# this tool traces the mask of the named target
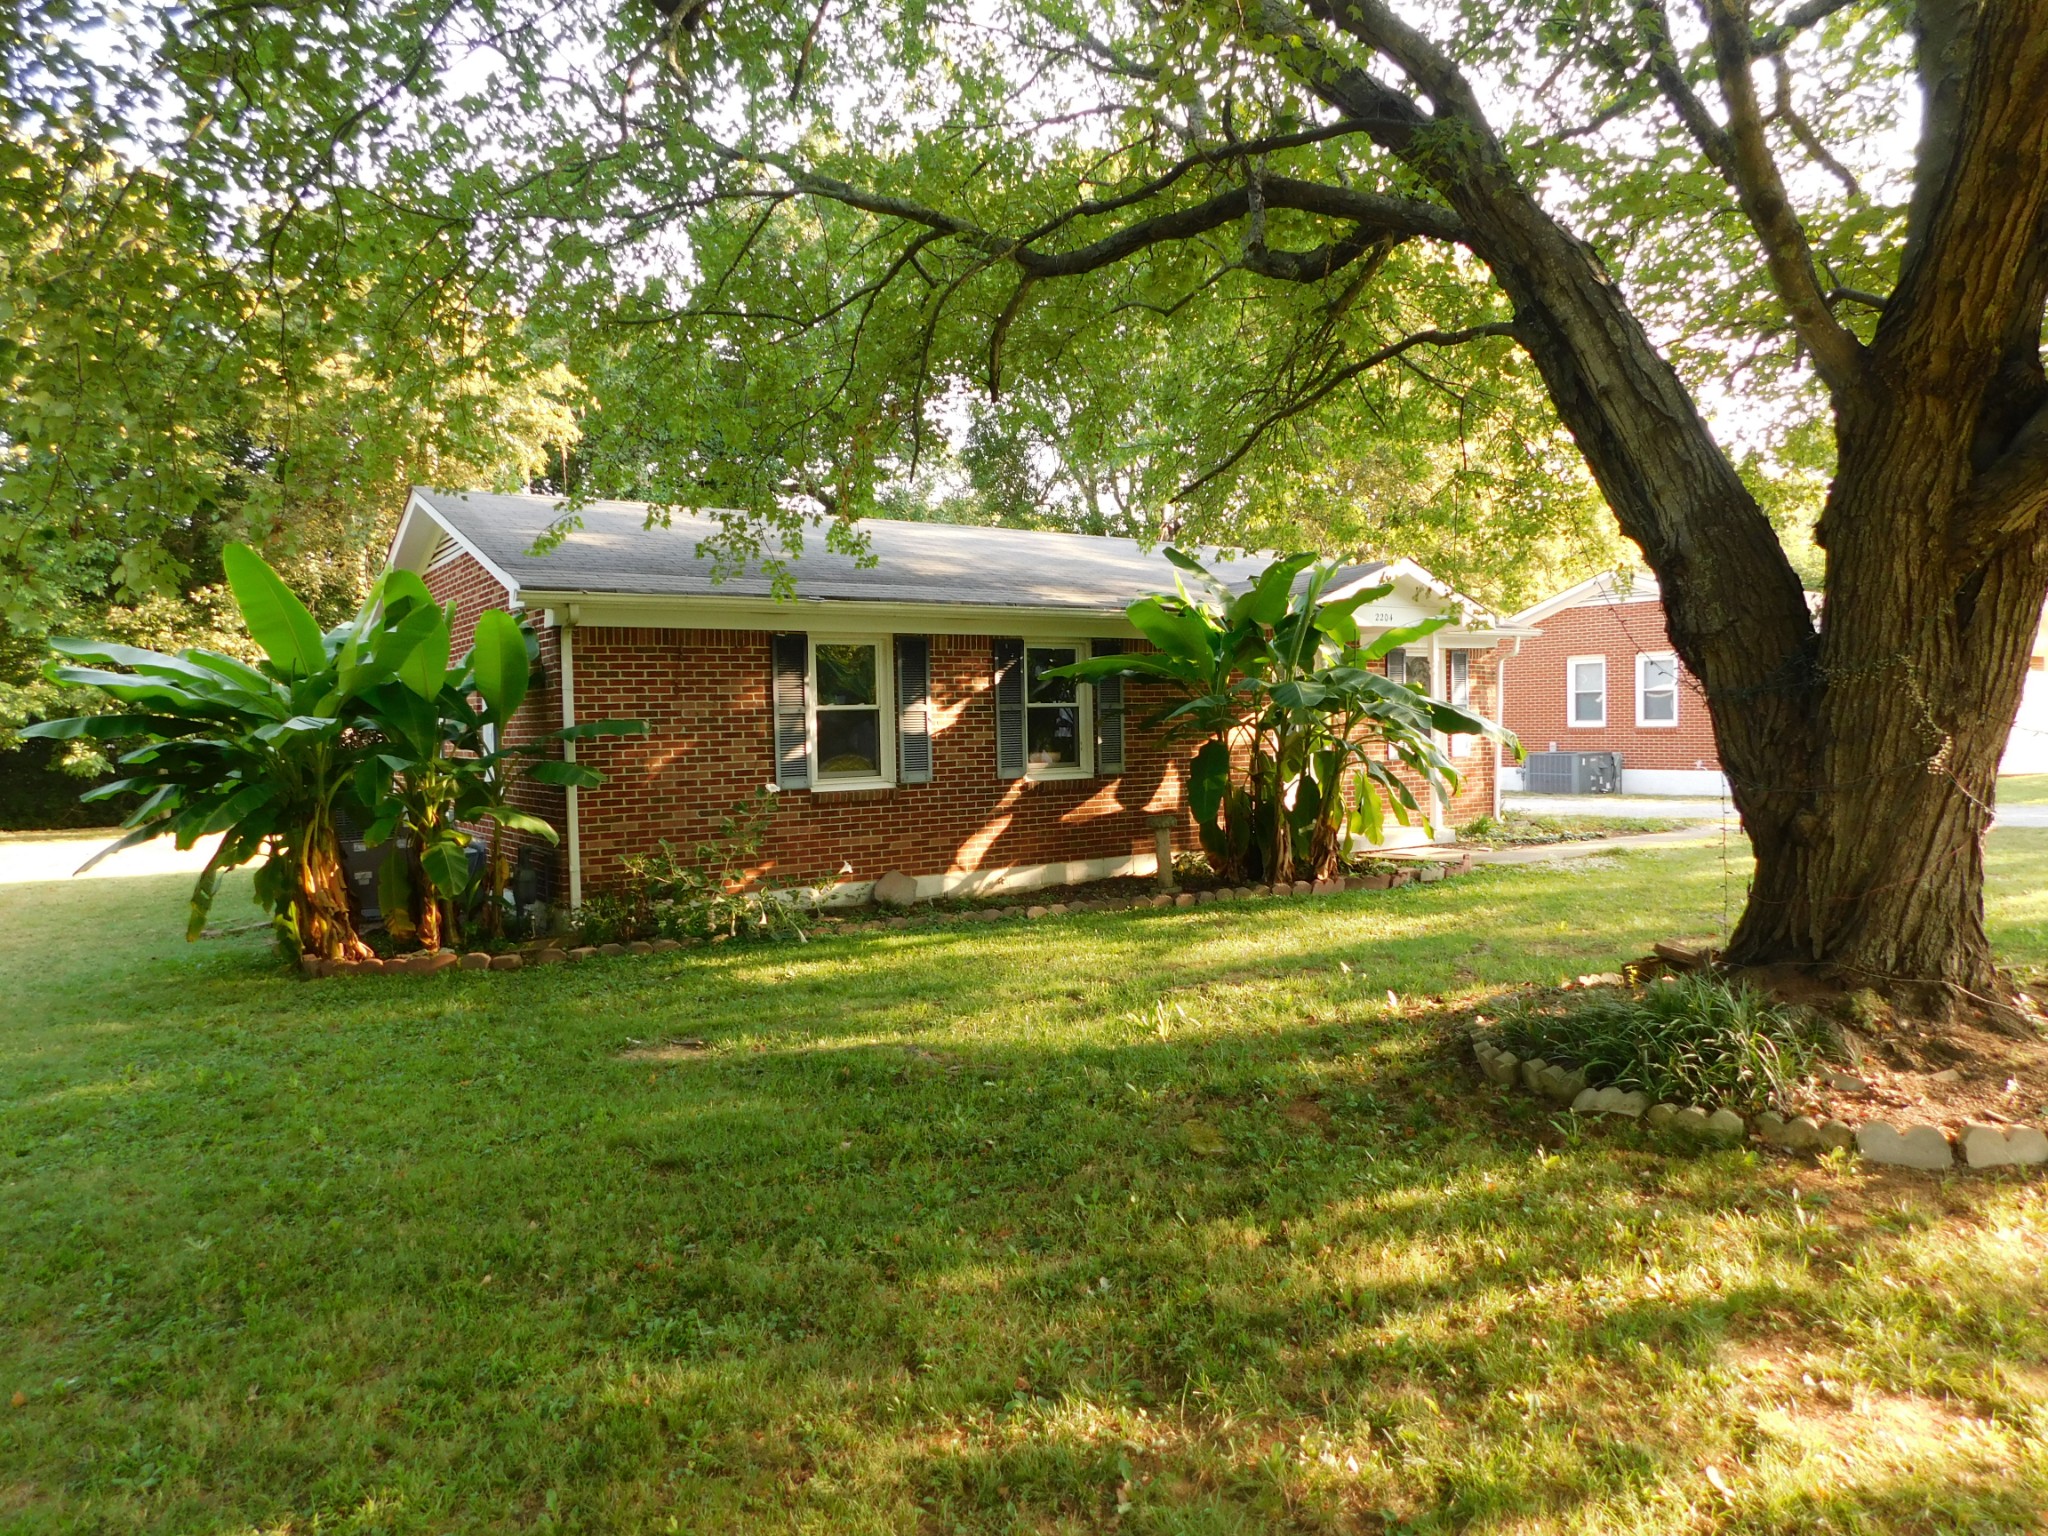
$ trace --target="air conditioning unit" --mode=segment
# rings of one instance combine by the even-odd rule
[[[1523,785],[1525,792],[1547,794],[1620,794],[1622,782],[1622,755],[1617,752],[1560,752],[1530,752],[1523,766]]]

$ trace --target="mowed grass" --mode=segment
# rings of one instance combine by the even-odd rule
[[[184,945],[179,880],[0,887],[0,1530],[253,1532],[656,1531],[754,1532],[1747,1531],[2034,1532],[2048,1507],[2048,1195],[2040,1178],[1910,1175],[1668,1148],[1634,1125],[1583,1131],[1528,1099],[1480,1089],[1443,1019],[1512,985],[1613,966],[1662,936],[1713,937],[1743,878],[1706,847],[1477,874],[1449,884],[1307,902],[1056,919],[498,974],[295,981],[252,938]],[[2048,965],[2048,831],[1994,836],[1992,925],[2015,962]],[[696,1041],[650,1061],[633,1042]]]
[[[1997,782],[1996,803],[2006,805],[2048,805],[2048,774],[2038,775],[2017,775],[2000,777]]]

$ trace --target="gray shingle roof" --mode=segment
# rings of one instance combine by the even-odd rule
[[[799,598],[1118,611],[1140,597],[1173,587],[1174,567],[1156,550],[1148,552],[1128,538],[863,518],[856,526],[869,540],[877,564],[863,569],[852,558],[825,550],[823,529],[808,532],[803,553],[789,564]],[[772,583],[756,567],[715,584],[712,559],[698,556],[695,546],[718,529],[710,517],[677,513],[669,527],[646,527],[646,503],[595,500],[580,509],[583,526],[545,556],[527,552],[560,513],[557,498],[418,490],[415,495],[525,591],[662,596],[769,596]],[[1253,576],[1266,562],[1259,558],[1209,563],[1219,575]],[[1367,577],[1384,568],[1384,561],[1347,568],[1344,581]]]

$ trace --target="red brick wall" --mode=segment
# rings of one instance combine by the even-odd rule
[[[1636,727],[1636,657],[1643,652],[1671,652],[1662,605],[1651,600],[1621,603],[1595,603],[1563,610],[1544,621],[1539,636],[1522,639],[1519,652],[1507,658],[1506,723],[1520,738],[1526,750],[1595,751],[1620,751],[1624,769],[1688,770],[1720,767],[1704,696],[1696,679],[1681,666],[1676,727]],[[1575,728],[1568,724],[1568,658],[1595,655],[1607,657],[1607,725],[1603,728]]]
[[[1494,809],[1494,787],[1498,754],[1494,743],[1484,738],[1460,738],[1451,744],[1451,760],[1460,777],[1459,790],[1447,805],[1447,821],[1453,827],[1460,827],[1482,816],[1490,816]],[[1499,651],[1492,649],[1473,649],[1469,653],[1470,709],[1486,718],[1498,720],[1499,700]],[[1396,771],[1427,812],[1430,804],[1423,779],[1403,767]],[[1436,691],[1441,695],[1447,691],[1446,663],[1440,655],[1437,665]],[[1384,662],[1376,670],[1385,671]],[[1398,827],[1389,820],[1390,829]]]
[[[870,879],[897,868],[912,875],[1143,854],[1154,847],[1148,814],[1180,810],[1180,751],[1167,752],[1145,732],[1130,730],[1124,775],[1114,779],[1006,780],[996,777],[991,642],[984,636],[933,636],[931,644],[934,783],[865,791],[783,791],[770,829],[761,873],[790,884],[837,878]],[[607,774],[607,784],[580,795],[585,888],[600,888],[616,875],[619,860],[665,838],[684,851],[714,833],[718,819],[775,777],[769,702],[770,638],[768,632],[603,628],[585,625],[574,632],[577,716],[628,715],[649,721],[650,736],[584,743],[580,758]],[[1156,693],[1132,685],[1126,703],[1131,724],[1159,703]],[[1175,841],[1190,846],[1186,820]]]
[[[1151,854],[1150,814],[1177,812],[1176,849],[1198,847],[1180,795],[1187,746],[1165,747],[1138,723],[1159,708],[1165,693],[1136,681],[1127,683],[1126,769],[1118,779],[1006,780],[996,777],[991,642],[987,636],[931,637],[934,783],[865,791],[782,791],[758,874],[785,883],[874,878],[894,868],[919,876],[978,869]],[[578,626],[573,643],[577,719],[636,718],[648,722],[649,736],[580,742],[578,759],[606,774],[606,783],[579,795],[583,888],[597,891],[616,880],[621,861],[665,839],[684,854],[716,833],[718,820],[774,778],[768,632]],[[457,603],[456,648],[466,646],[477,612],[504,602],[504,591],[466,554],[427,574],[430,590]],[[1481,741],[1456,757],[1464,781],[1449,818],[1458,825],[1493,810],[1493,749]],[[560,722],[558,630],[542,631],[547,687],[535,689],[515,722],[522,731],[553,730]],[[1477,650],[1471,668],[1474,708],[1491,715],[1498,703],[1496,653]],[[527,808],[567,831],[562,792],[534,786]],[[556,892],[566,892],[566,873],[558,870]]]
[[[505,608],[508,600],[505,588],[466,552],[423,574],[428,590],[440,603],[455,603],[451,660],[459,658],[469,647],[478,615],[491,608]],[[546,682],[535,682],[505,733],[508,743],[530,741],[561,725],[559,631],[541,627],[542,615],[530,615],[539,639],[541,666]],[[544,819],[566,836],[566,794],[561,788],[528,782],[519,786],[510,798],[519,809]],[[539,843],[546,852],[554,899],[566,900],[566,869],[562,850]],[[540,840],[513,834],[514,845]],[[471,828],[480,836],[487,835],[487,828]]]

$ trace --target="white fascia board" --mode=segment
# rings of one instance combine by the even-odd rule
[[[517,581],[489,558],[415,489],[411,494],[387,555],[386,569],[407,569],[423,574],[428,560],[443,533],[479,563],[504,589],[509,604],[515,608],[522,605],[522,595]],[[429,528],[434,536],[430,539],[424,536]]]
[[[1403,582],[1422,589],[1430,595],[1458,606],[1466,626],[1491,623],[1492,615],[1481,604],[1443,583],[1413,560],[1403,557],[1390,562],[1369,576],[1359,578],[1332,589],[1325,595],[1324,602],[1341,601],[1359,591],[1391,583],[1398,588]]]

